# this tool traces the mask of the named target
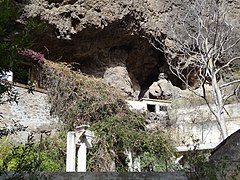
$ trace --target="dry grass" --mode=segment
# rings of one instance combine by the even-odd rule
[[[42,83],[48,90],[49,99],[52,106],[51,111],[53,115],[58,115],[62,121],[74,126],[78,125],[82,123],[90,123],[97,120],[102,118],[107,111],[110,113],[116,113],[117,110],[121,111],[122,109],[126,109],[126,104],[119,92],[114,88],[107,85],[102,79],[96,78],[92,76],[88,76],[76,71],[72,71],[70,66],[66,64],[62,63],[55,63],[50,61],[46,61],[42,66]]]

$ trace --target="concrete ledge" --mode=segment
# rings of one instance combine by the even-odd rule
[[[202,144],[198,144],[196,147],[193,145],[180,146],[176,147],[177,151],[180,152],[185,152],[196,149],[197,150],[208,150],[213,149],[220,143],[205,143],[207,144],[200,143]]]
[[[13,86],[20,87],[21,88],[28,89],[28,85],[18,83],[14,82]],[[42,93],[47,94],[47,90],[41,88],[35,87],[33,93],[34,91]]]
[[[25,174],[21,176],[21,174],[16,174],[14,177],[14,173],[0,174],[0,179],[17,178],[22,178],[25,180],[35,179],[42,180],[46,180],[44,179],[51,180],[102,180],[186,180],[188,179],[185,173],[183,172],[161,172],[155,173],[157,172],[136,173],[123,173],[107,172],[103,173],[97,172],[77,173],[67,173],[64,172],[60,173],[49,173],[29,174]]]

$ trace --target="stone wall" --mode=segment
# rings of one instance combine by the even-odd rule
[[[13,136],[12,140],[16,140],[20,142],[26,140],[27,136],[32,131],[36,136],[42,133],[50,133],[54,131],[58,126],[59,122],[57,117],[52,117],[50,114],[50,106],[48,103],[47,94],[42,92],[38,92],[28,93],[28,89],[20,87],[14,87],[19,94],[19,103],[7,103],[0,105],[0,110],[3,114],[3,118],[0,122],[0,126],[11,126],[13,120],[18,122],[24,126],[28,127],[26,131],[18,133],[18,136]],[[177,108],[175,109],[170,107],[169,105],[168,112],[169,119],[173,122],[170,127],[166,127],[168,132],[172,135],[173,139],[177,142],[176,144],[181,151],[186,150],[186,145],[194,145],[193,140],[199,139],[200,148],[212,148],[222,141],[217,123],[206,105],[200,105],[202,106],[183,108]],[[230,116],[226,115],[227,124],[229,135],[236,131],[236,130],[240,129],[240,114],[238,108],[240,107],[240,103],[226,105],[226,109]],[[129,105],[134,106],[133,109],[139,109],[147,110],[146,102],[134,101],[128,101]]]
[[[207,105],[200,105],[202,106],[173,109],[168,110],[169,114],[169,118],[175,121],[175,123],[169,130],[172,135],[173,139],[177,141],[179,146],[178,150],[183,151],[187,150],[186,145],[194,145],[199,144],[199,149],[209,149],[213,148],[221,142],[222,140],[217,122],[210,111]],[[228,134],[230,135],[239,129],[240,129],[240,115],[239,111],[240,103],[233,104],[229,104],[224,107],[228,113],[225,114],[227,124]],[[193,140],[200,140],[194,143]],[[192,146],[188,148],[193,148]]]
[[[179,151],[186,151],[190,149],[193,149],[196,144],[199,149],[211,149],[217,146],[222,140],[218,124],[213,115],[210,111],[207,105],[196,105],[181,107],[176,107],[175,105],[171,105],[170,101],[158,100],[145,100],[141,101],[127,101],[131,109],[143,111],[149,111],[147,104],[148,105],[156,105],[155,110],[159,106],[166,106],[168,111],[156,111],[152,117],[148,116],[153,114],[149,112],[146,120],[147,128],[160,128],[169,133],[172,138],[176,143],[176,146]],[[227,111],[226,115],[227,127],[229,135],[240,129],[240,115],[239,111],[240,103],[236,103],[232,104],[225,105],[226,112]],[[164,112],[168,114],[163,115]],[[151,120],[148,122],[149,118]]]
[[[15,89],[18,93],[19,100],[18,103],[14,102],[10,103],[5,103],[0,105],[0,110],[3,114],[3,118],[0,122],[0,126],[5,126],[5,124],[10,128],[13,122],[13,120],[18,122],[22,125],[28,127],[25,132],[19,132],[18,135],[13,137],[13,140],[21,141],[25,141],[27,137],[30,132],[34,133],[36,136],[42,133],[50,133],[56,129],[58,122],[58,118],[56,117],[52,117],[50,114],[50,105],[48,104],[47,93],[33,91],[33,93],[28,93],[28,89],[21,87],[15,87]]]

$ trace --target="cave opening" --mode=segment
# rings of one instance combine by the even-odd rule
[[[131,51],[129,51],[128,59],[126,61],[126,66],[128,71],[131,76],[130,77],[133,81],[136,80],[140,87],[140,91],[138,96],[137,99],[139,100],[144,97],[145,94],[153,83],[159,80],[158,78],[160,73],[168,70],[165,69],[166,65],[165,64],[164,53],[154,48],[149,42],[149,41],[144,38],[138,36],[132,41],[131,46]]]
[[[103,29],[97,29],[93,27],[89,27],[85,29],[79,34],[73,35],[71,41],[61,40],[54,38],[45,38],[48,40],[41,41],[45,46],[49,48],[50,54],[49,58],[68,62],[73,66],[72,70],[76,70],[86,74],[105,79],[104,75],[107,70],[111,68],[114,68],[111,73],[108,78],[111,78],[112,85],[117,84],[118,89],[124,87],[124,93],[132,93],[131,98],[137,100],[142,99],[153,82],[158,81],[159,75],[161,73],[165,73],[169,75],[169,80],[175,85],[179,83],[175,83],[177,78],[173,76],[165,62],[164,52],[157,50],[147,39],[142,36],[141,31],[136,34],[132,34],[131,28],[129,29],[132,20],[131,17],[125,17],[123,20],[110,24]],[[123,68],[126,68],[127,73],[123,73]],[[116,79],[120,82],[115,83]],[[124,67],[122,68],[115,68],[116,67]],[[119,79],[115,78],[119,77]]]

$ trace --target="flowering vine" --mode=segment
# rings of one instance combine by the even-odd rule
[[[39,52],[33,51],[35,50],[27,49],[18,49],[18,54],[19,54],[30,57],[31,58],[34,60],[39,60],[37,61],[43,62],[45,59],[44,54],[43,54]]]

